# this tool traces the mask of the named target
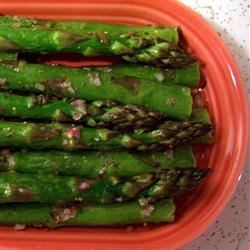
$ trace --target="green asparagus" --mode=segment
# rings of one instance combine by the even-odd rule
[[[129,76],[130,77],[135,77],[141,79],[149,80],[153,82],[159,82],[166,85],[173,84],[181,85],[189,87],[198,87],[200,79],[200,71],[198,62],[181,68],[172,69],[166,68],[159,68],[147,65],[125,64],[120,64],[109,66],[102,66],[82,67],[85,69],[92,70],[93,72],[97,71],[100,72],[104,71],[109,72],[112,76],[112,78],[120,78]]]
[[[198,87],[200,79],[200,67],[198,63],[194,63],[184,67],[172,69],[168,68],[161,68],[148,65],[130,64],[117,64],[102,66],[85,66],[81,69],[86,73],[87,70],[89,73],[98,74],[104,72],[109,73],[111,79],[118,79],[124,77],[133,77],[159,83],[166,85],[173,84],[190,87]],[[12,61],[16,61],[19,57],[26,61],[30,62],[31,61],[37,63],[43,59],[37,55],[24,53],[24,54],[17,55],[17,53],[8,53],[0,52],[0,60],[4,62]]]
[[[0,50],[7,51],[19,51],[46,52],[74,52],[81,53],[86,56],[91,56],[109,54],[121,55],[126,60],[133,62],[154,63],[177,67],[191,63],[195,60],[192,57],[176,46],[179,40],[177,28],[162,27],[152,26],[136,27],[106,24],[91,22],[70,22],[31,20],[20,18],[6,17],[2,17],[0,21]]]
[[[142,191],[141,196],[147,199],[159,199],[169,197],[178,198],[191,191],[197,187],[197,186],[209,172],[209,169],[202,169],[188,168],[186,169],[172,169],[167,172],[163,172],[160,179],[156,181],[153,185],[146,189],[147,190]]]
[[[165,150],[168,148],[173,148],[192,141],[201,136],[206,134],[214,129],[214,124],[198,123],[190,121],[181,122],[167,121],[163,129],[158,129],[144,132],[139,130],[138,131],[123,133],[119,131],[104,129],[85,128],[81,126],[67,125],[55,123],[47,124],[43,124],[20,122],[0,121],[0,147],[14,147],[16,148],[25,147],[33,149],[61,149],[70,150],[93,149],[99,149],[106,150],[127,148],[125,149],[136,149],[140,151]]]
[[[174,168],[195,167],[195,160],[192,151],[191,146],[182,146],[174,150],[170,150],[165,152],[148,154],[141,153],[117,152],[94,152],[90,151],[78,153],[71,152],[47,151],[38,152],[34,151],[28,152],[11,152],[8,150],[4,150],[0,151],[0,171],[13,171],[22,173],[63,175],[72,176],[80,176],[86,178],[94,179],[98,176],[113,176],[126,177],[138,175],[145,173],[153,173],[166,168]]]
[[[14,53],[0,52],[0,61],[14,61],[18,59],[18,53]]]
[[[198,62],[184,67],[175,69],[163,68],[159,68],[152,66],[147,65],[125,64],[118,64],[103,66],[88,66],[82,67],[83,72],[89,71],[87,73],[97,74],[101,74],[104,72],[108,73],[106,77],[110,76],[110,80],[113,79],[119,79],[123,77],[133,77],[150,81],[160,83],[167,85],[172,84],[180,85],[190,87],[198,87],[200,79],[200,71]],[[17,54],[12,53],[0,53],[0,60],[4,62],[13,61],[17,61]],[[26,55],[24,53],[24,60]],[[34,56],[31,58],[34,59]]]
[[[2,62],[0,64],[0,90],[17,90],[25,92],[30,92],[61,96],[65,97],[85,99],[89,101],[104,100],[108,99],[125,104],[132,104],[142,106],[150,110],[162,112],[170,117],[182,120],[187,118],[191,115],[192,107],[192,99],[189,88],[173,85],[165,85],[133,77],[124,77],[112,79],[110,72],[104,72],[94,73],[81,69],[75,69],[67,67],[53,66],[34,64],[28,64],[24,62]]]
[[[87,102],[81,99],[70,101],[65,99],[61,100],[40,95],[36,96],[24,96],[1,92],[0,93],[0,116],[9,117],[14,117],[24,119],[30,119],[44,121],[75,122],[84,124],[90,127],[100,127],[98,128],[110,127],[116,130],[133,129],[143,127],[150,128],[158,124],[163,120],[164,116],[162,113],[156,112],[151,112],[138,106],[132,105],[119,105],[119,104],[108,100],[104,101]]]
[[[179,197],[185,193],[194,189],[207,174],[207,169],[185,168],[173,169],[163,170],[159,173],[144,174],[123,179],[124,178],[113,177],[96,180],[82,179],[78,177],[55,176],[41,175],[37,175],[3,172],[0,176],[0,203],[15,202],[46,202],[53,203],[73,201],[81,201],[87,203],[107,203],[120,202],[138,198],[155,200],[165,198],[174,198]]]
[[[106,204],[98,205],[79,206],[73,205],[65,205],[57,206],[49,204],[23,203],[25,204],[0,204],[0,224],[5,225],[15,225],[18,230],[18,225],[35,226],[41,225],[52,228],[63,226],[110,226],[119,225],[138,224],[149,223],[172,222],[175,218],[175,206],[172,200],[170,198],[169,200],[161,201],[149,206],[142,206],[136,201],[112,204],[110,205]]]
[[[212,123],[207,109],[203,108],[194,108],[190,118],[191,121],[207,123],[211,124]],[[195,139],[194,142],[196,144],[213,144],[215,141],[214,131],[211,131],[207,133],[207,134]]]
[[[182,49],[178,47],[177,48],[168,43],[161,43],[154,45],[149,48],[141,49],[140,53],[133,55],[126,55],[122,56],[122,58],[129,62],[134,63],[141,63],[154,64],[161,67],[176,68],[178,68],[186,66],[195,62],[195,59],[188,54]]]
[[[152,26],[132,26],[112,24],[106,24],[102,22],[80,21],[54,21],[48,20],[30,19],[21,17],[9,16],[0,16],[0,25],[11,28],[16,29],[25,28],[35,30],[53,29],[57,29],[78,34],[80,35],[84,35],[85,40],[91,39],[93,40],[88,43],[92,43],[93,49],[101,49],[107,52],[110,48],[106,47],[112,44],[121,43],[129,49],[138,48],[142,48],[148,45],[152,44],[156,44],[160,41],[165,41],[177,44],[179,40],[178,28],[174,27],[167,27],[151,25]],[[108,40],[106,42],[103,40]]]
[[[15,202],[45,202],[56,203],[72,201],[82,201],[87,204],[92,203],[110,203],[122,200],[127,200],[135,198],[142,190],[152,185],[155,181],[159,179],[156,174],[146,174],[135,176],[125,180],[113,177],[96,180],[82,179],[78,177],[54,176],[21,174],[4,172],[0,176],[0,203]]]

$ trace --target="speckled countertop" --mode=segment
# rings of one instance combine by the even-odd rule
[[[250,0],[180,0],[184,3],[203,16],[221,36],[233,54],[245,80],[246,90],[250,101],[250,15]],[[209,227],[207,231],[198,238],[180,250],[183,250],[240,250],[250,250],[250,152],[249,152],[244,172],[243,173],[237,189],[232,199],[222,213],[213,224]]]

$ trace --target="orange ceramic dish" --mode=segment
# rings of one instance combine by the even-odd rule
[[[212,167],[213,171],[207,179],[196,192],[195,199],[190,198],[185,204],[185,210],[173,224],[165,224],[144,229],[137,229],[131,232],[125,229],[89,228],[70,228],[51,231],[36,229],[30,229],[23,231],[15,231],[10,227],[2,227],[0,236],[2,249],[23,249],[27,250],[40,249],[52,250],[57,249],[88,249],[99,250],[110,249],[114,250],[121,249],[132,249],[156,250],[175,249],[192,240],[200,234],[212,223],[228,202],[240,178],[246,155],[249,135],[249,117],[246,98],[240,73],[231,55],[219,37],[200,16],[196,14],[186,7],[174,0],[156,0],[152,1],[142,0],[69,0],[1,0],[0,12],[6,14],[55,19],[84,19],[118,23],[148,24],[177,25],[181,27],[187,41],[189,49],[204,63],[204,73],[208,83],[205,91],[209,106],[209,112],[217,125],[216,140],[215,145],[205,149],[199,157],[199,165]]]

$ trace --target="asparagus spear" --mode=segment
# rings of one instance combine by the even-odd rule
[[[194,189],[207,174],[207,170],[194,168],[182,169],[177,169],[161,170],[161,174],[155,173],[138,175],[127,179],[112,177],[99,180],[90,180],[77,177],[34,175],[14,173],[5,172],[0,174],[0,203],[15,202],[47,202],[51,203],[64,202],[78,200],[88,203],[108,203],[119,202],[142,197],[145,198],[159,199],[168,197],[175,198],[185,193]]]
[[[0,115],[7,117],[15,117],[23,119],[29,119],[47,121],[56,121],[65,122],[72,121],[92,127],[111,127],[116,130],[130,129],[134,129],[142,127],[150,128],[158,124],[163,120],[164,116],[162,113],[156,112],[151,112],[138,106],[132,105],[122,105],[108,100],[104,101],[87,102],[84,100],[78,100],[70,101],[65,99],[61,100],[40,95],[36,96],[24,96],[1,92],[0,93]]]
[[[134,26],[111,24],[106,24],[102,22],[84,21],[54,21],[48,20],[30,19],[21,17],[11,16],[0,16],[0,25],[11,28],[15,29],[24,28],[35,30],[39,30],[50,29],[52,30],[57,29],[78,34],[80,35],[84,35],[85,40],[89,40],[92,45],[93,49],[98,49],[99,46],[103,51],[107,51],[111,48],[107,48],[110,44],[121,43],[129,49],[138,48],[142,48],[148,45],[152,44],[156,44],[160,41],[165,41],[177,44],[179,40],[178,28],[174,27],[158,26],[154,25],[140,26]]]
[[[139,131],[124,133],[118,131],[105,129],[99,129],[87,128],[79,126],[58,124],[56,123],[47,124],[27,123],[4,121],[0,121],[0,147],[14,147],[16,148],[25,147],[33,149],[63,149],[67,150],[88,149],[99,149],[106,150],[124,148],[131,149],[133,148],[141,151],[158,150],[165,150],[168,148],[173,148],[192,141],[198,137],[206,134],[214,129],[214,124],[198,123],[190,121],[181,122],[167,121],[163,129],[158,129],[147,132]]]
[[[159,199],[169,197],[177,198],[180,197],[196,188],[197,186],[209,172],[209,169],[197,169],[188,168],[184,169],[171,169],[167,172],[163,172],[162,177],[158,180],[151,186],[142,192],[141,194],[144,198],[155,199]]]
[[[0,64],[0,89],[4,89],[17,90],[25,92],[46,93],[50,95],[56,95],[65,97],[85,99],[91,101],[108,99],[125,104],[132,104],[142,106],[152,110],[161,112],[173,118],[180,119],[186,119],[191,115],[192,105],[192,99],[189,88],[174,85],[152,84],[152,82],[133,77],[124,77],[112,79],[110,72],[104,72],[94,73],[87,70],[69,68],[67,67],[53,66],[34,64],[28,64],[24,62],[2,62]]]
[[[200,72],[198,63],[194,63],[183,67],[174,69],[164,68],[160,68],[147,65],[124,64],[120,64],[109,66],[100,66],[84,67],[82,68],[94,71],[101,71],[110,72],[113,78],[120,78],[129,76],[130,77],[135,77],[141,79],[149,80],[153,82],[160,82],[167,85],[171,84],[175,84],[190,87],[198,87],[200,79]]]
[[[18,57],[18,53],[14,53],[0,52],[0,61],[13,61],[17,60]]]
[[[0,224],[7,225],[14,225],[18,224],[30,226],[35,226],[40,225],[53,228],[63,226],[112,226],[116,225],[139,224],[148,223],[171,222],[176,218],[174,214],[175,210],[174,202],[170,199],[164,201],[156,202],[153,206],[145,208],[135,201],[130,202],[118,203],[109,205],[105,204],[101,205],[76,206],[72,205],[57,206],[49,204],[38,204],[34,203],[20,204],[0,204]]]
[[[203,108],[194,108],[190,118],[191,121],[207,123],[211,124],[212,123],[207,109]],[[194,142],[196,144],[213,144],[215,141],[214,131],[211,131],[207,133],[207,134],[195,139]]]
[[[171,151],[148,154],[140,153],[118,152],[93,152],[89,151],[80,153],[52,151],[38,152],[34,151],[28,152],[12,152],[5,150],[0,151],[0,171],[13,171],[22,173],[63,175],[72,176],[80,176],[86,178],[94,179],[98,176],[113,176],[126,177],[138,175],[145,173],[155,173],[161,169],[170,168],[178,168],[191,167],[195,166],[195,160],[190,146],[183,146]]]
[[[172,68],[177,68],[181,67],[186,66],[195,62],[195,59],[188,54],[182,49],[178,47],[172,46],[173,45],[165,42],[163,43],[159,43],[148,48],[141,49],[141,50],[138,54],[132,55],[126,55],[122,56],[122,58],[129,62],[134,63],[141,63],[154,64],[158,66]]]
[[[6,173],[1,173],[0,178],[1,187],[0,191],[0,203],[13,202],[47,202],[54,203],[78,200],[87,203],[110,203],[121,200],[128,200],[136,197],[140,191],[150,186],[159,178],[154,174],[144,174],[140,176],[135,176],[127,180],[120,179],[112,177],[108,179],[98,180],[94,180],[82,179],[78,177],[60,177],[41,175],[33,175],[4,172]]]
[[[148,26],[141,27],[121,26],[88,22],[65,22],[45,21],[21,19],[12,21],[10,17],[3,17],[0,21],[1,28],[0,33],[0,49],[10,51],[16,50],[42,52],[57,52],[61,51],[81,53],[86,56],[91,56],[103,54],[112,54],[121,55],[126,60],[133,62],[154,63],[178,67],[181,65],[186,65],[194,61],[194,59],[176,46],[178,42],[178,30],[175,28]]]
[[[83,70],[95,73],[105,72],[110,74],[112,78],[133,77],[162,83],[163,84],[174,84],[191,87],[198,87],[200,79],[200,71],[198,63],[194,63],[181,68],[172,69],[166,68],[161,68],[148,65],[124,64],[117,64],[106,66],[88,66],[82,67]],[[18,53],[14,53],[0,52],[0,61],[16,61],[20,55],[25,61],[28,55],[24,53],[25,54],[18,55]],[[32,60],[36,62],[38,59],[36,55],[32,54]]]

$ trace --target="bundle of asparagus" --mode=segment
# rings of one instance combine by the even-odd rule
[[[200,77],[199,65],[192,56],[179,47],[179,29],[172,27],[144,26],[137,27],[89,22],[67,22],[38,20],[7,16],[0,16],[0,117],[0,204],[0,223],[6,225],[20,225],[16,228],[25,228],[22,225],[55,227],[62,226],[101,226],[169,222],[175,219],[175,201],[195,189],[207,174],[209,169],[197,168],[191,145],[183,145],[197,143],[211,144],[214,140],[213,132],[216,125],[211,123],[206,107],[194,109],[190,87],[199,87]],[[25,52],[33,53],[68,52],[79,53],[88,57],[99,55],[117,55],[129,62],[155,65],[126,64],[103,66],[88,66],[76,68],[38,63],[28,63]],[[19,56],[20,52],[24,53],[20,61]],[[35,59],[38,54],[31,54]]]

